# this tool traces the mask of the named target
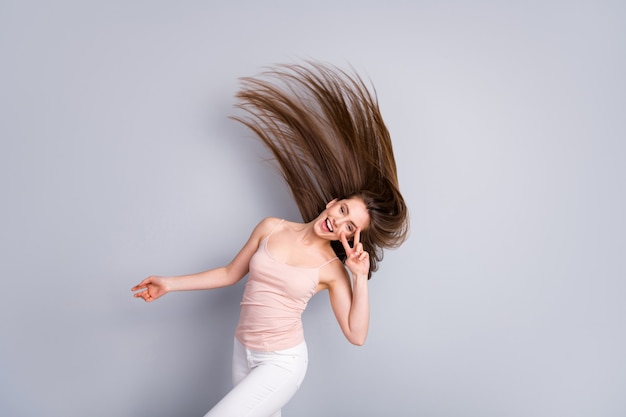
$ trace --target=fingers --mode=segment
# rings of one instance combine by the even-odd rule
[[[363,250],[361,246],[361,250],[359,254],[358,253],[358,258],[361,262],[362,261],[368,260],[369,256],[369,253]]]
[[[358,243],[355,248],[355,251],[358,256],[364,252],[363,245],[360,243]]]
[[[147,284],[148,284],[152,281],[152,277],[148,277],[132,288],[131,287],[131,291],[136,291],[143,288],[147,288]]]
[[[348,255],[345,263],[353,274],[367,274],[369,270],[370,266],[369,253],[365,251],[362,244],[358,243],[351,251]]]
[[[363,245],[359,243],[355,245],[354,250],[351,256],[360,259],[358,260],[363,260],[369,255],[365,250],[364,252]]]
[[[355,232],[353,242],[354,246],[356,246],[359,244],[360,240],[360,236],[361,232],[360,228],[357,228]]]
[[[150,302],[155,300],[157,298],[155,298],[150,294],[149,290],[147,290],[134,294],[133,296],[136,298],[141,298],[146,302]]]
[[[348,246],[347,245],[346,252],[348,258],[352,259],[356,259],[363,260],[370,255],[365,251],[362,244],[360,242],[353,247],[352,248]]]
[[[132,288],[131,287],[131,291],[135,291],[148,288],[148,285],[152,283],[153,283],[153,276],[151,276],[143,280],[138,284]]]
[[[147,302],[150,302],[157,298],[151,294],[151,284],[153,284],[153,278],[152,276],[145,279],[131,289],[131,291],[140,291],[132,295],[136,298],[140,298]]]
[[[346,234],[342,232],[340,235],[340,240],[346,252],[346,254],[349,254],[351,249],[351,248],[347,239],[345,235]]]
[[[353,248],[356,248],[360,241],[360,235],[361,231],[360,228],[357,228],[353,237],[353,247],[351,247],[345,235],[346,234],[342,232],[340,235],[340,240],[347,254],[349,254]]]

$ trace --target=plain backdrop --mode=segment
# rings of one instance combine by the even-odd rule
[[[232,120],[239,77],[257,74],[267,65],[311,58],[355,70],[374,85],[394,143],[401,186],[411,211],[412,233],[406,245],[387,253],[371,283],[371,330],[365,347],[354,347],[343,337],[329,307],[326,292],[313,297],[304,316],[311,366],[302,388],[284,410],[283,416],[566,417],[622,417],[626,415],[626,198],[624,194],[626,138],[626,6],[620,1],[231,1],[85,1],[3,0],[0,4],[0,280],[0,415],[15,417],[201,417],[229,389],[231,349],[243,284],[213,291],[171,294],[149,305],[132,298],[130,288],[149,274],[185,274],[223,265],[233,257],[258,221],[267,215],[299,220],[296,207],[263,148],[250,132]]]

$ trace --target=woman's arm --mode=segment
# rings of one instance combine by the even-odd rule
[[[133,295],[137,298],[142,298],[147,302],[153,301],[171,291],[184,291],[213,289],[233,285],[242,279],[248,272],[250,259],[256,251],[260,242],[269,232],[279,219],[266,218],[257,225],[246,243],[239,252],[228,265],[198,273],[172,277],[150,276],[131,289],[131,291],[140,291]]]
[[[346,338],[352,343],[359,346],[364,344],[368,333],[370,308],[369,303],[368,275],[369,269],[369,254],[363,250],[362,245],[359,241],[360,231],[356,231],[354,241],[354,245],[352,249],[343,235],[341,240],[346,250],[347,258],[345,263],[352,275],[352,284],[344,266],[332,262],[333,268],[329,268],[329,275],[322,274],[320,281],[323,287],[328,289],[332,308],[338,322]]]

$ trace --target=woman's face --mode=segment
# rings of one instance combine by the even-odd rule
[[[362,199],[355,197],[347,199],[341,200],[336,199],[331,201],[326,205],[326,209],[322,212],[318,218],[317,224],[322,236],[326,236],[331,240],[339,240],[342,233],[350,240],[358,228],[361,231],[366,230],[369,225],[370,217],[365,204]]]

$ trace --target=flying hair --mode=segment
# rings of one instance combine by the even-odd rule
[[[371,92],[355,71],[349,72],[332,65],[307,60],[304,64],[279,64],[268,68],[258,76],[242,78],[237,107],[244,110],[244,115],[232,117],[250,128],[270,150],[305,222],[311,221],[323,211],[327,203],[335,198],[359,197],[364,201],[370,216],[370,226],[361,233],[361,242],[370,255],[370,277],[382,259],[384,248],[397,248],[407,239],[409,226],[408,210],[399,188],[396,165],[390,136],[381,115],[375,91]],[[338,241],[331,243],[338,257],[344,262],[346,257],[342,244]]]

